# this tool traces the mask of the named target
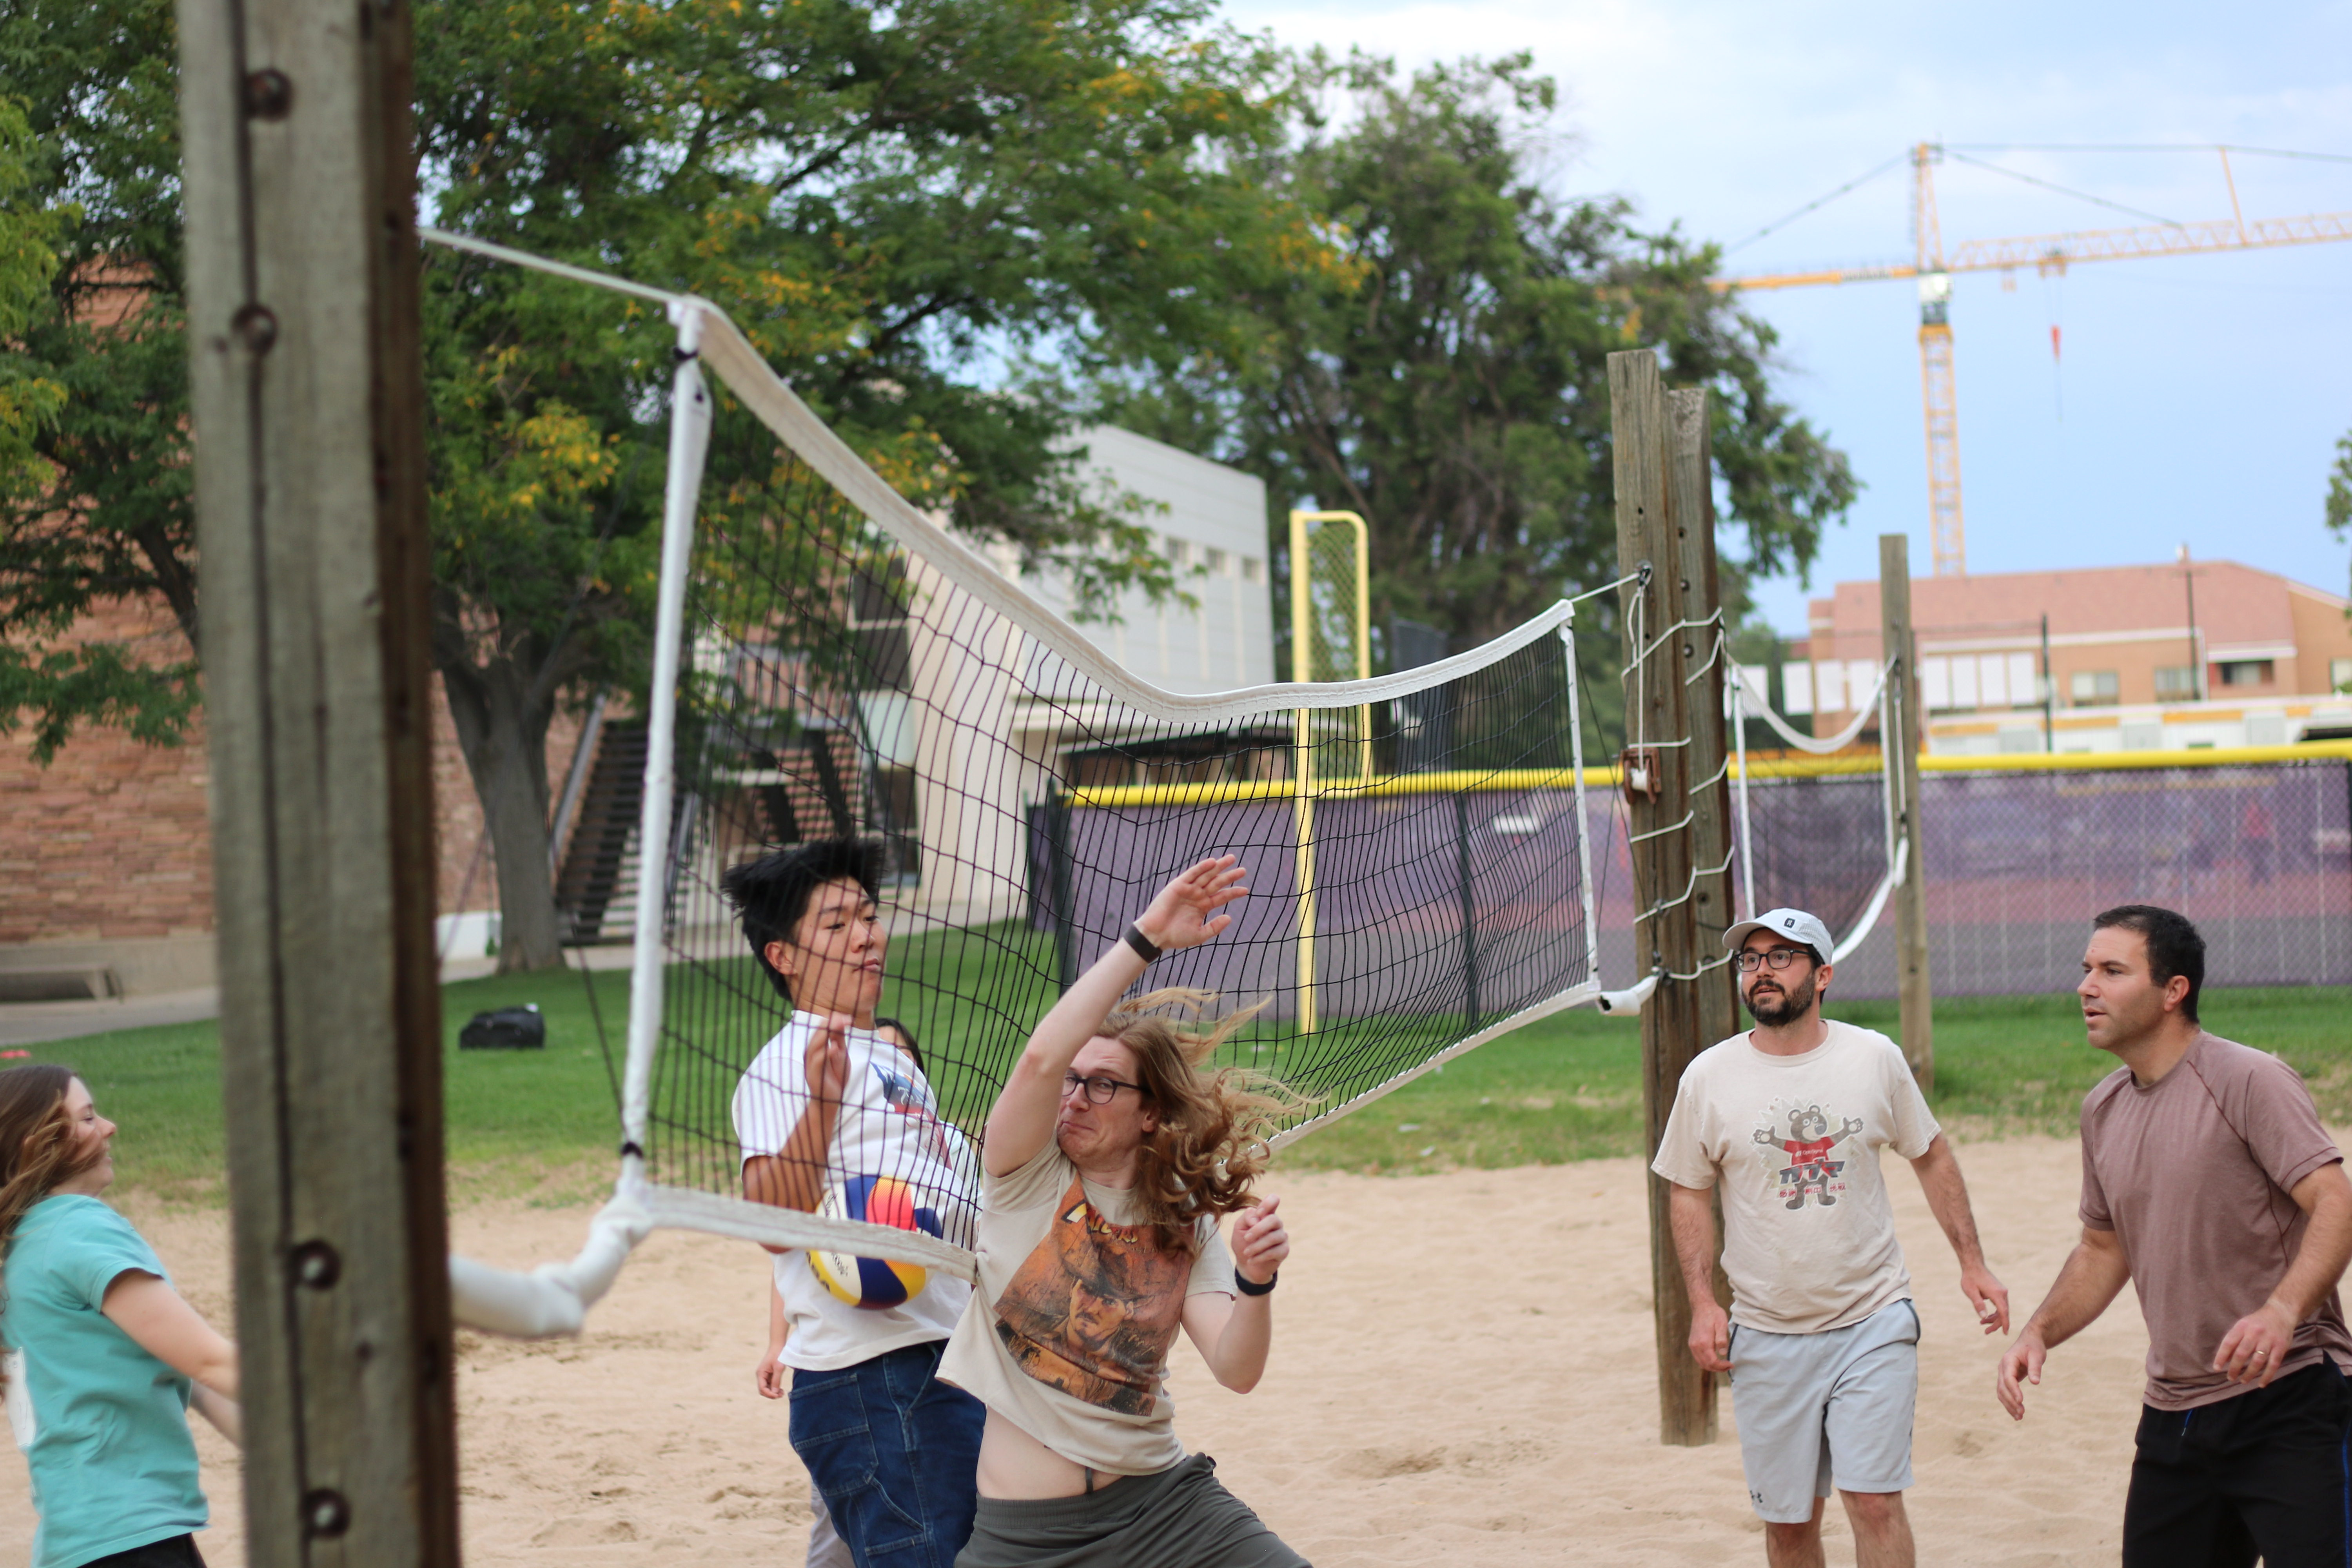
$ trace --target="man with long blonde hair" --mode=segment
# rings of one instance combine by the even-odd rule
[[[1156,991],[1122,1006],[1120,999],[1160,952],[1205,943],[1232,924],[1223,908],[1247,892],[1233,857],[1202,859],[1174,879],[1039,1024],[988,1118],[978,1237],[979,1287],[950,1342],[940,1375],[971,1391],[988,1409],[978,1468],[979,1513],[958,1568],[1003,1568],[1046,1560],[1072,1568],[1303,1568],[1303,1561],[1215,1479],[1213,1459],[1183,1453],[1164,1383],[1166,1356],[1181,1326],[1224,1387],[1246,1393],[1262,1376],[1271,1340],[1271,1293],[1290,1247],[1276,1198],[1253,1195],[1280,1097],[1238,1068],[1208,1071],[1202,1064],[1244,1019],[1231,1016],[1204,1030],[1180,1027],[1160,1010],[1201,1005],[1201,993]],[[1236,1215],[1230,1250],[1218,1227],[1224,1215]]]

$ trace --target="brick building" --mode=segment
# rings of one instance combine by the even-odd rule
[[[211,985],[214,973],[213,880],[208,810],[208,759],[201,714],[179,746],[145,746],[117,729],[80,728],[46,769],[33,761],[31,738],[23,729],[0,738],[0,1001],[169,992]],[[477,913],[455,933],[479,952],[484,914],[497,910],[497,883],[478,802],[436,683],[435,779],[440,910]],[[172,659],[186,656],[175,621],[161,605],[114,604],[77,627],[78,637],[158,647]],[[551,729],[549,768],[557,788],[569,766],[580,723],[566,714]]]
[[[2181,562],[2159,564],[1914,579],[1911,589],[1930,752],[2092,752],[2291,743],[2314,731],[2352,731],[2352,631],[2344,597],[2234,562]],[[1830,733],[1846,725],[1881,661],[1878,583],[1840,582],[1830,596],[1811,601],[1809,637],[1794,643],[1780,675],[1785,711],[1813,716],[1817,733]]]

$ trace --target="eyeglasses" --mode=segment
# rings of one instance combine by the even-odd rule
[[[1787,968],[1793,960],[1800,957],[1810,959],[1813,956],[1810,949],[1781,946],[1760,952],[1750,950],[1743,950],[1736,954],[1734,960],[1737,969],[1743,973],[1753,973],[1767,963],[1776,971]]]
[[[1111,1103],[1119,1089],[1132,1089],[1141,1095],[1145,1092],[1142,1086],[1101,1075],[1083,1077],[1075,1073],[1067,1073],[1064,1079],[1063,1097],[1066,1099],[1073,1090],[1083,1090],[1087,1101],[1098,1105]]]

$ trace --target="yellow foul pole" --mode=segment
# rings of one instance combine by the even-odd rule
[[[1290,578],[1293,680],[1301,682],[1370,678],[1368,527],[1356,512],[1293,510],[1290,516]],[[1316,776],[1314,709],[1296,710],[1295,824],[1298,935],[1298,1025],[1303,1034],[1317,1028],[1314,798]],[[1315,527],[1345,523],[1351,531],[1349,582],[1338,585],[1346,597],[1329,609],[1348,617],[1349,666],[1343,669],[1339,649],[1331,648],[1315,597],[1317,556],[1309,535]],[[1374,774],[1370,712],[1369,703],[1357,708],[1352,774],[1359,781],[1369,782]]]

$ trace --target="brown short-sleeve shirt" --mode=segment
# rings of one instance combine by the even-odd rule
[[[2080,1215],[2086,1227],[2115,1231],[2123,1248],[2150,1334],[2145,1403],[2160,1410],[2188,1410],[2245,1392],[2212,1369],[2212,1360],[2230,1328],[2267,1300],[2301,1246],[2308,1218],[2289,1194],[2310,1173],[2341,1158],[2294,1069],[2267,1054],[2202,1032],[2172,1072],[2143,1088],[2126,1068],[2102,1080],[2084,1100],[2081,1118],[2084,1172]],[[2283,1373],[2315,1364],[2326,1355],[2352,1369],[2352,1338],[2333,1291],[2298,1329]]]

